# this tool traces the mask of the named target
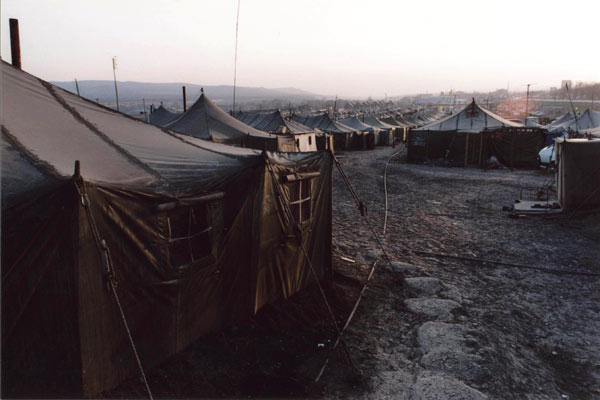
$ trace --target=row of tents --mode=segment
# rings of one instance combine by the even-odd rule
[[[333,120],[327,112],[316,115],[298,115],[284,116],[279,110],[270,112],[239,112],[232,117],[217,106],[202,93],[199,99],[187,110],[181,114],[174,113],[161,106],[151,112],[148,119],[151,123],[171,130],[198,138],[216,142],[272,151],[303,152],[333,148],[342,150],[359,149],[371,149],[377,146],[391,145],[395,137],[404,139],[408,130],[418,124],[397,117],[385,116],[380,119],[373,116],[366,116],[361,119],[355,116],[339,120]]]
[[[287,298],[316,280],[331,276],[332,153],[328,151],[274,153],[268,150],[285,148],[293,138],[261,132],[228,115],[203,96],[188,112],[160,128],[79,97],[2,61],[2,238],[2,397],[90,397],[138,374],[135,349],[144,368],[154,367],[201,336],[248,318],[267,304]],[[251,146],[227,146],[222,143],[245,144]]]

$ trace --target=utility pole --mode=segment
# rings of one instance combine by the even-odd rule
[[[525,122],[527,122],[528,114],[529,114],[528,109],[529,93],[529,89],[531,85],[531,84],[528,83],[527,86],[526,102],[525,117]]]
[[[143,112],[145,120],[145,122],[149,122],[148,115],[146,112],[146,108],[145,99],[141,99],[143,100]]]
[[[336,95],[334,103],[333,114],[333,118],[335,121],[336,117],[337,101],[337,95]]]
[[[116,97],[117,111],[120,111],[119,107],[119,103],[118,90],[116,76],[116,70],[117,66],[116,61],[116,56],[112,58],[113,70],[114,82]]]

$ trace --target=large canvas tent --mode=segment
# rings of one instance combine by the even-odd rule
[[[362,135],[354,129],[347,126],[337,121],[331,119],[327,113],[313,116],[293,115],[291,119],[306,126],[317,129],[321,131],[332,135],[334,140],[334,145],[335,149],[345,150],[355,148],[356,137],[362,137]]]
[[[317,149],[315,129],[306,126],[296,121],[284,118],[280,111],[278,110],[270,113],[258,113],[242,112],[235,115],[237,119],[252,127],[265,132],[282,135],[292,135],[296,143],[297,148],[301,151],[316,151]]]
[[[562,209],[566,211],[574,211],[582,209],[593,209],[600,208],[600,140],[557,138],[556,143],[556,157],[557,163],[556,174],[557,196]]]
[[[175,120],[165,126],[166,128],[197,138],[215,142],[263,150],[291,152],[298,151],[293,137],[266,133],[247,125],[228,114],[211,101],[202,91],[201,95],[195,103],[184,113]]]
[[[126,321],[144,368],[151,368],[205,334],[252,315],[264,305],[292,295],[315,280],[299,243],[304,246],[319,279],[331,269],[331,188],[332,156],[327,152],[277,154],[217,144],[175,133],[126,116],[65,91],[2,62],[2,397],[91,396],[139,373],[125,326]]]
[[[545,130],[538,128],[527,128],[520,124],[505,119],[478,105],[474,101],[458,113],[409,131],[407,157],[409,162],[422,162],[428,160],[442,160],[448,164],[460,166],[475,165],[485,167],[487,160],[492,156],[496,157],[503,164],[512,168],[538,168],[537,154],[545,142]]]

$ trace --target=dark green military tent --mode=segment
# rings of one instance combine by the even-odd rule
[[[332,158],[329,152],[299,153],[269,153],[217,144],[178,134],[123,115],[55,87],[2,62],[2,396],[24,395],[32,397],[93,395],[139,373],[124,322],[128,324],[143,366],[151,368],[206,334],[232,322],[247,318],[266,304],[291,295],[331,270],[331,184]],[[300,241],[314,265],[315,276],[309,268]],[[80,172],[74,169],[75,161],[80,160]]]
[[[545,130],[538,128],[525,127],[521,124],[507,120],[476,104],[474,100],[470,104],[457,113],[415,129],[410,129],[407,140],[407,158],[409,162],[421,162],[430,160],[439,161],[458,166],[477,165],[483,168],[490,157],[495,156],[500,163],[512,168],[537,168],[539,164],[537,157],[539,150],[544,146]]]
[[[334,146],[336,150],[345,150],[363,147],[363,135],[358,131],[330,118],[327,113],[316,115],[296,115],[292,116],[293,120],[307,126],[318,129],[323,132],[333,135],[334,141]]]

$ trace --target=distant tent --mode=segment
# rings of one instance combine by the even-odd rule
[[[228,114],[208,99],[203,92],[198,100],[184,113],[172,122],[166,125],[167,128],[197,138],[215,142],[271,151],[286,151],[293,152],[298,150],[293,138],[288,136],[274,135],[263,132],[247,125]]]
[[[549,124],[543,127],[547,130],[546,135],[546,145],[553,145],[556,138],[563,136],[567,134],[567,130],[560,126],[567,122],[573,120],[575,114],[571,112],[566,113],[561,115]]]
[[[335,149],[346,150],[353,148],[357,148],[355,138],[363,136],[356,131],[356,130],[330,118],[326,112],[322,114],[313,116],[293,115],[291,119],[304,125],[333,135]],[[362,148],[362,144],[358,148]]]
[[[2,233],[2,315],[2,397],[89,397],[139,373],[119,309],[123,311],[144,368],[149,369],[208,333],[251,316],[264,305],[289,297],[315,280],[296,238],[300,238],[320,279],[331,271],[331,244],[332,158],[328,152],[277,154],[217,144],[172,132],[129,117],[65,91],[2,62]],[[74,169],[74,160],[80,160],[80,169]],[[292,213],[282,211],[287,203]]]
[[[152,124],[163,127],[169,123],[173,121],[178,118],[180,114],[172,112],[168,110],[161,104],[157,109],[150,113],[149,118],[149,122]]]
[[[413,126],[406,121],[405,121],[398,117],[395,118],[391,116],[388,117],[382,118],[381,117],[381,121],[391,125],[396,126],[395,136],[405,141],[409,128]]]
[[[338,121],[360,132],[367,134],[365,137],[366,139],[366,148],[372,149],[378,144],[379,140],[379,135],[380,129],[371,126],[366,124],[361,121],[356,117],[350,117],[348,118],[342,119]]]
[[[538,168],[537,156],[545,141],[545,130],[538,128],[527,128],[520,124],[505,119],[478,105],[474,101],[458,113],[409,131],[407,157],[409,162],[421,162],[429,160],[439,160],[450,165],[466,166],[471,165],[485,167],[487,160],[494,155],[501,163],[512,168]]]
[[[600,140],[557,138],[556,145],[557,172],[556,176],[557,196],[562,209],[566,211],[585,209],[595,209],[600,208],[600,169],[599,165],[600,155]]]
[[[417,127],[424,125],[424,121],[420,119],[417,115],[412,115],[402,118],[409,124],[416,128]]]
[[[315,129],[306,126],[296,121],[284,118],[279,110],[268,113],[259,113],[241,112],[235,115],[238,120],[256,129],[269,133],[281,135],[293,135],[299,151],[316,151],[317,149]]]
[[[373,116],[365,116],[362,122],[373,127],[381,129],[379,140],[379,145],[391,145],[393,141],[394,135],[396,130],[396,126],[388,124],[384,122]]]
[[[571,112],[567,112],[567,113],[561,115],[549,124],[544,127],[550,132],[554,130],[554,128],[555,128],[563,124],[568,121],[574,120],[574,116],[575,114]]]
[[[552,132],[578,132],[584,130],[592,129],[600,127],[600,111],[596,111],[588,109],[576,117],[571,118],[561,123],[555,124],[549,124],[553,127],[550,128]]]

